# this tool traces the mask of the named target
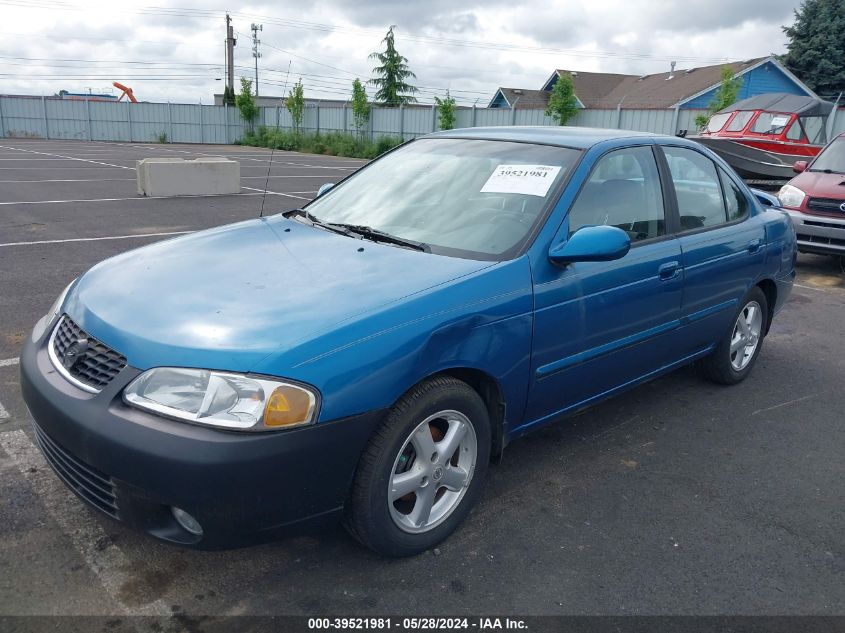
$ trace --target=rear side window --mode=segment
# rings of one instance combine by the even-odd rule
[[[569,216],[570,235],[583,226],[596,225],[608,225],[615,226],[627,232],[633,242],[665,235],[665,213],[659,175],[651,147],[633,147],[613,151],[600,158],[572,207]]]
[[[719,173],[722,183],[725,197],[728,221],[732,221],[737,220],[745,216],[748,210],[748,200],[740,189],[730,177],[720,168]]]
[[[680,219],[681,230],[691,230],[725,223],[727,216],[720,182],[716,166],[710,159],[691,149],[675,147],[664,147],[664,152],[668,163],[676,194]]]

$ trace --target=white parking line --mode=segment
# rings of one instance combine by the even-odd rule
[[[0,402],[0,421],[2,421],[9,418],[9,414],[2,404],[2,402]]]
[[[96,161],[88,159],[77,158],[69,156],[44,152],[40,152],[33,150],[29,150],[5,146],[0,146],[0,148],[41,155],[70,160],[85,162],[110,167],[135,170],[135,168],[131,167]]]
[[[205,198],[218,197],[247,196],[262,195],[253,193],[239,193],[237,194],[204,194],[172,196],[142,196],[118,198],[86,199],[51,200],[37,201],[8,201],[0,202],[0,206],[27,205],[50,204],[75,203],[95,203],[100,202],[133,201],[165,199]],[[289,194],[277,193],[276,195],[287,195]],[[257,189],[255,191],[263,192],[263,190]],[[253,189],[248,187],[242,187],[245,189]],[[298,198],[298,196],[289,196],[291,197]]]
[[[0,247],[22,246],[78,242],[117,240],[152,237],[180,235],[192,233],[195,231],[174,231],[172,232],[166,232],[112,236],[84,238],[75,238],[18,242],[0,243]],[[0,362],[1,367],[3,362]]]
[[[136,182],[136,178],[103,178],[101,179],[52,179],[30,180],[0,180],[0,183],[34,183],[57,182],[103,182],[126,181]]]
[[[39,451],[21,429],[0,434],[0,444],[26,481],[30,484],[52,518],[73,544],[88,566],[97,577],[120,612],[126,614],[164,617],[171,618],[174,611],[161,599],[130,606],[122,600],[123,588],[137,583],[136,577],[129,571],[137,567],[110,538],[91,513],[60,481],[52,471]]]
[[[16,365],[19,363],[19,358],[15,357],[17,358],[13,358],[5,359],[0,360],[0,367],[4,367]]]
[[[242,189],[245,189],[258,192],[262,192],[258,195],[262,195],[266,192],[267,194],[287,197],[304,200],[310,200],[313,198],[303,197],[301,196],[267,190],[260,189],[251,187],[242,186]],[[240,194],[243,195],[257,195],[255,194]]]

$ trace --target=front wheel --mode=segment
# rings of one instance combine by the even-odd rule
[[[760,353],[768,323],[768,303],[765,295],[759,287],[754,287],[741,302],[741,308],[736,315],[732,326],[712,354],[703,360],[701,365],[705,376],[715,382],[728,385],[736,384],[745,379],[750,372]]]
[[[477,392],[463,382],[450,377],[440,377],[425,382],[411,390],[392,409],[361,457],[346,510],[346,525],[354,537],[373,550],[388,556],[409,556],[430,548],[451,534],[467,515],[479,496],[490,455],[490,423],[487,408]]]

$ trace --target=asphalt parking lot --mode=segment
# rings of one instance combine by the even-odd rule
[[[774,324],[753,374],[745,383],[728,389],[703,382],[691,367],[638,388],[571,419],[511,444],[491,473],[482,501],[459,531],[435,551],[406,560],[383,560],[358,546],[340,529],[231,552],[203,552],[175,549],[129,531],[83,506],[54,476],[33,445],[26,411],[19,394],[17,354],[30,329],[69,281],[103,258],[174,235],[258,216],[270,151],[255,148],[0,139],[0,614],[178,615],[198,623],[208,615],[267,614],[706,614],[845,614],[845,427],[842,413],[845,408],[845,277],[838,259],[802,255],[798,280],[789,303]],[[135,187],[134,161],[145,156],[229,155],[241,162],[243,191],[239,195],[169,199],[139,199]],[[276,151],[270,173],[265,214],[295,207],[312,198],[321,183],[338,181],[364,163],[356,160]]]

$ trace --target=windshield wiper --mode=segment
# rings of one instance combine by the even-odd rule
[[[827,168],[823,169],[811,169],[807,171],[816,172],[831,174],[836,174],[841,175],[845,174],[845,172],[842,172],[834,170]]]
[[[365,225],[361,225],[342,223],[325,223],[330,227],[335,227],[351,231],[365,238],[373,241],[389,243],[410,248],[424,252],[431,252],[430,246],[425,243],[397,236]]]
[[[350,237],[360,237],[354,232],[343,226],[324,222],[320,220],[305,209],[297,208],[282,213],[283,217],[288,218],[299,217],[304,219],[309,226],[314,226]]]

